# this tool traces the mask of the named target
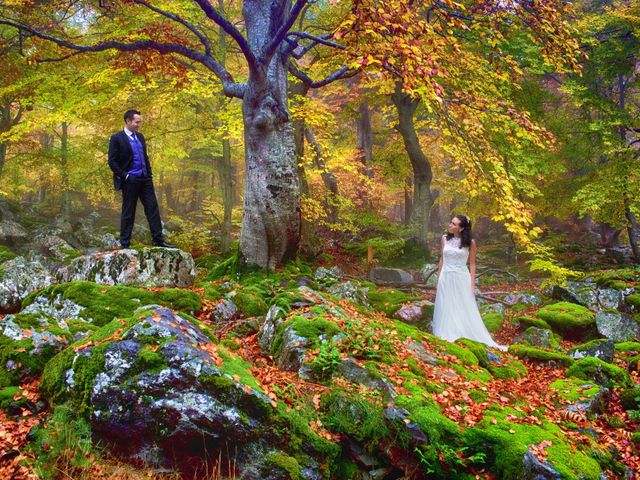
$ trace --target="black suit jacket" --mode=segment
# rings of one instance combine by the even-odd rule
[[[115,190],[120,190],[128,172],[132,168],[133,162],[133,151],[126,133],[122,130],[111,136],[109,145],[108,156],[108,162],[109,166],[113,172],[114,186]],[[150,177],[152,173],[144,137],[141,133],[137,132],[136,136],[141,143],[143,148],[145,161],[148,174]]]

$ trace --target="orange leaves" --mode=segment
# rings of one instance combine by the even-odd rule
[[[219,367],[223,366],[224,362],[220,356],[217,349],[217,345],[214,343],[207,343],[198,347],[208,353],[209,353],[215,365]]]
[[[553,441],[545,440],[538,443],[540,444],[530,446],[529,449],[533,455],[535,455],[537,459],[541,462],[546,462],[548,454],[545,448],[553,445]]]

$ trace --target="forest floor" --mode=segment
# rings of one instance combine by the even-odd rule
[[[478,422],[490,400],[506,406],[515,397],[528,398],[528,406],[522,407],[527,414],[544,406],[546,419],[559,425],[570,421],[579,428],[572,430],[564,430],[565,435],[581,442],[578,430],[591,429],[597,434],[601,444],[615,447],[621,455],[617,460],[634,472],[640,472],[640,452],[631,441],[631,433],[640,430],[640,423],[627,415],[614,388],[606,414],[589,418],[582,414],[572,414],[557,410],[552,402],[550,384],[564,375],[564,369],[525,362],[529,374],[523,378],[515,380],[496,379],[480,387],[488,394],[488,401],[476,403],[469,398],[469,389],[480,388],[459,376],[459,381],[452,380],[448,389],[434,396],[445,416],[457,423],[469,427]],[[50,412],[47,408],[34,414],[32,406],[39,401],[38,378],[20,387],[29,401],[21,411],[10,414],[0,410],[0,478],[18,480],[40,478],[34,473],[35,453],[28,448],[32,428],[43,421]],[[319,396],[327,387],[302,380],[293,372],[280,371],[275,365],[272,358],[261,353],[256,334],[236,341],[241,343],[237,353],[253,365],[252,373],[261,384],[272,386],[266,393],[273,395],[284,390],[291,392],[290,407],[294,407],[294,398],[301,394]],[[91,467],[76,471],[72,465],[73,448],[65,455],[64,451],[59,457],[59,479],[147,479],[168,480],[180,478],[177,473],[135,468],[100,450],[91,459]],[[507,312],[503,327],[493,335],[498,343],[508,345],[521,333],[517,325],[509,321],[511,313]],[[210,315],[215,303],[203,298],[203,307],[196,317],[216,329],[220,339],[224,339],[229,327],[211,325]],[[491,285],[487,290],[505,292],[531,291],[533,284],[529,282]],[[215,479],[223,478],[215,465],[209,472],[204,472],[199,478]],[[476,478],[492,479],[496,476],[479,468],[475,473]],[[390,367],[386,375],[400,386],[402,381]],[[526,415],[522,421],[540,424],[540,419],[533,415]],[[423,290],[419,295],[433,301],[434,290]],[[538,445],[537,457],[541,460],[545,459],[545,445]],[[640,384],[638,372],[630,372],[635,385]],[[469,408],[460,409],[459,399],[467,399]],[[561,346],[568,349],[574,346],[574,342],[564,341]],[[616,359],[616,365],[626,369],[627,365],[620,359]],[[318,428],[319,434],[332,435]],[[354,270],[349,273],[355,276],[360,272]],[[434,376],[440,374],[434,365]],[[193,289],[202,296],[202,290]],[[517,315],[527,315],[526,310]]]

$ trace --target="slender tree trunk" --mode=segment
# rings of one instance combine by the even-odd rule
[[[62,168],[62,213],[65,218],[69,219],[71,214],[70,209],[71,197],[68,168],[69,154],[69,133],[68,131],[69,125],[68,121],[61,124],[61,141],[60,156]]]
[[[289,119],[287,89],[288,65],[289,56],[279,49],[266,69],[251,72],[244,94],[242,106],[244,127],[246,174],[245,180],[243,225],[240,240],[240,262],[245,265],[253,264],[271,270],[297,254],[300,238],[300,193],[292,126]],[[243,10],[249,44],[253,52],[262,52],[288,14],[291,5],[289,0],[257,1],[244,1]]]
[[[5,162],[8,146],[6,142],[0,142],[0,178],[2,175],[3,170],[5,163]]]
[[[234,183],[231,161],[231,150],[229,140],[226,138],[222,140],[223,153],[220,165],[220,174],[221,186],[223,197],[223,207],[224,211],[223,218],[222,247],[222,253],[227,254],[230,248],[232,224],[232,211],[234,202],[233,181]]]
[[[411,223],[414,227],[415,242],[429,255],[428,241],[427,237],[430,211],[433,205],[433,199],[430,189],[432,178],[431,165],[423,152],[415,129],[414,116],[419,101],[413,99],[403,92],[398,85],[391,99],[398,110],[399,124],[398,129],[401,135],[413,169],[414,183],[413,209],[411,217]]]
[[[219,173],[221,188],[223,199],[223,219],[221,245],[223,254],[228,254],[230,249],[232,226],[232,211],[235,201],[234,173],[231,158],[230,140],[226,137],[221,140],[222,150],[222,156],[219,167]],[[219,31],[218,43],[220,55],[221,66],[226,67],[227,39],[227,35],[221,27]],[[218,8],[222,15],[225,15],[225,0],[218,0]]]
[[[367,208],[371,208],[370,189],[367,179],[372,178],[373,146],[373,132],[371,122],[371,111],[366,99],[360,103],[359,110],[359,115],[356,123],[357,137],[357,147],[362,164],[362,171],[365,177],[358,187],[358,196],[363,207]]]
[[[640,231],[640,225],[637,220],[635,216],[627,205],[625,208],[625,216],[628,221],[627,227],[627,231],[635,263],[640,263],[640,251],[638,243],[638,234]]]
[[[338,217],[337,198],[339,194],[338,185],[336,178],[332,171],[327,168],[320,146],[315,138],[312,130],[307,126],[305,129],[305,135],[314,152],[314,164],[320,171],[323,182],[328,192],[326,202],[329,213],[329,220],[333,223],[337,222]]]

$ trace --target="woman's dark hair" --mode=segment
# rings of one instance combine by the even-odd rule
[[[471,246],[472,237],[471,224],[471,220],[467,217],[463,215],[457,215],[453,216],[459,220],[460,224],[459,226],[463,229],[460,234],[461,241],[460,248],[467,247]],[[451,233],[447,232],[446,237],[449,241],[454,235]]]

